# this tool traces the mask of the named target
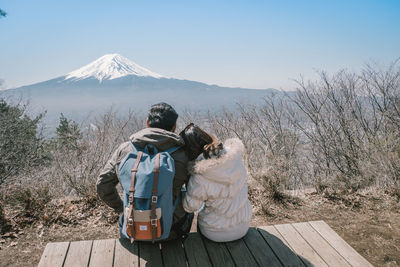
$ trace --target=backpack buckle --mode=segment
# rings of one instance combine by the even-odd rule
[[[132,218],[128,218],[128,225],[131,226],[133,225],[133,219]]]
[[[152,227],[153,226],[157,226],[157,219],[152,219],[150,220],[151,222]]]
[[[157,203],[158,197],[156,196],[152,196],[152,201],[150,202],[154,203]]]

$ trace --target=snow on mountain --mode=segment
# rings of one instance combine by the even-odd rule
[[[159,78],[164,77],[147,69],[141,66],[118,54],[106,54],[89,64],[69,73],[65,76],[65,80],[81,80],[89,78],[95,78],[101,82],[104,80],[110,80],[130,75],[143,76],[148,77]]]

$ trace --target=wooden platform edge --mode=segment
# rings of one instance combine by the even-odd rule
[[[332,229],[326,222],[321,220],[317,221],[312,221],[308,222],[335,250],[351,265],[354,266],[372,267],[373,265],[370,263],[360,254]]]

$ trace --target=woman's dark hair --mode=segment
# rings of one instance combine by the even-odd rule
[[[182,131],[181,130],[180,136],[184,139],[185,145],[185,150],[188,155],[189,160],[193,160],[197,158],[202,152],[206,159],[210,158],[210,153],[217,155],[220,150],[222,150],[223,146],[221,142],[213,136],[204,131],[197,126],[191,123]]]
[[[149,111],[148,118],[149,127],[154,128],[160,128],[165,130],[170,131],[173,129],[176,124],[177,118],[178,118],[178,114],[177,113],[173,107],[166,103],[157,103],[159,104],[152,105]]]

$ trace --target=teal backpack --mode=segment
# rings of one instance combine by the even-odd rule
[[[150,241],[154,242],[168,238],[170,234],[172,224],[173,214],[179,200],[178,197],[173,204],[173,183],[175,172],[174,160],[170,155],[181,147],[173,147],[165,151],[160,152],[154,145],[148,144],[144,148],[140,148],[131,143],[133,150],[127,154],[120,164],[119,169],[120,182],[124,192],[124,218],[121,231],[122,236],[131,240]]]

